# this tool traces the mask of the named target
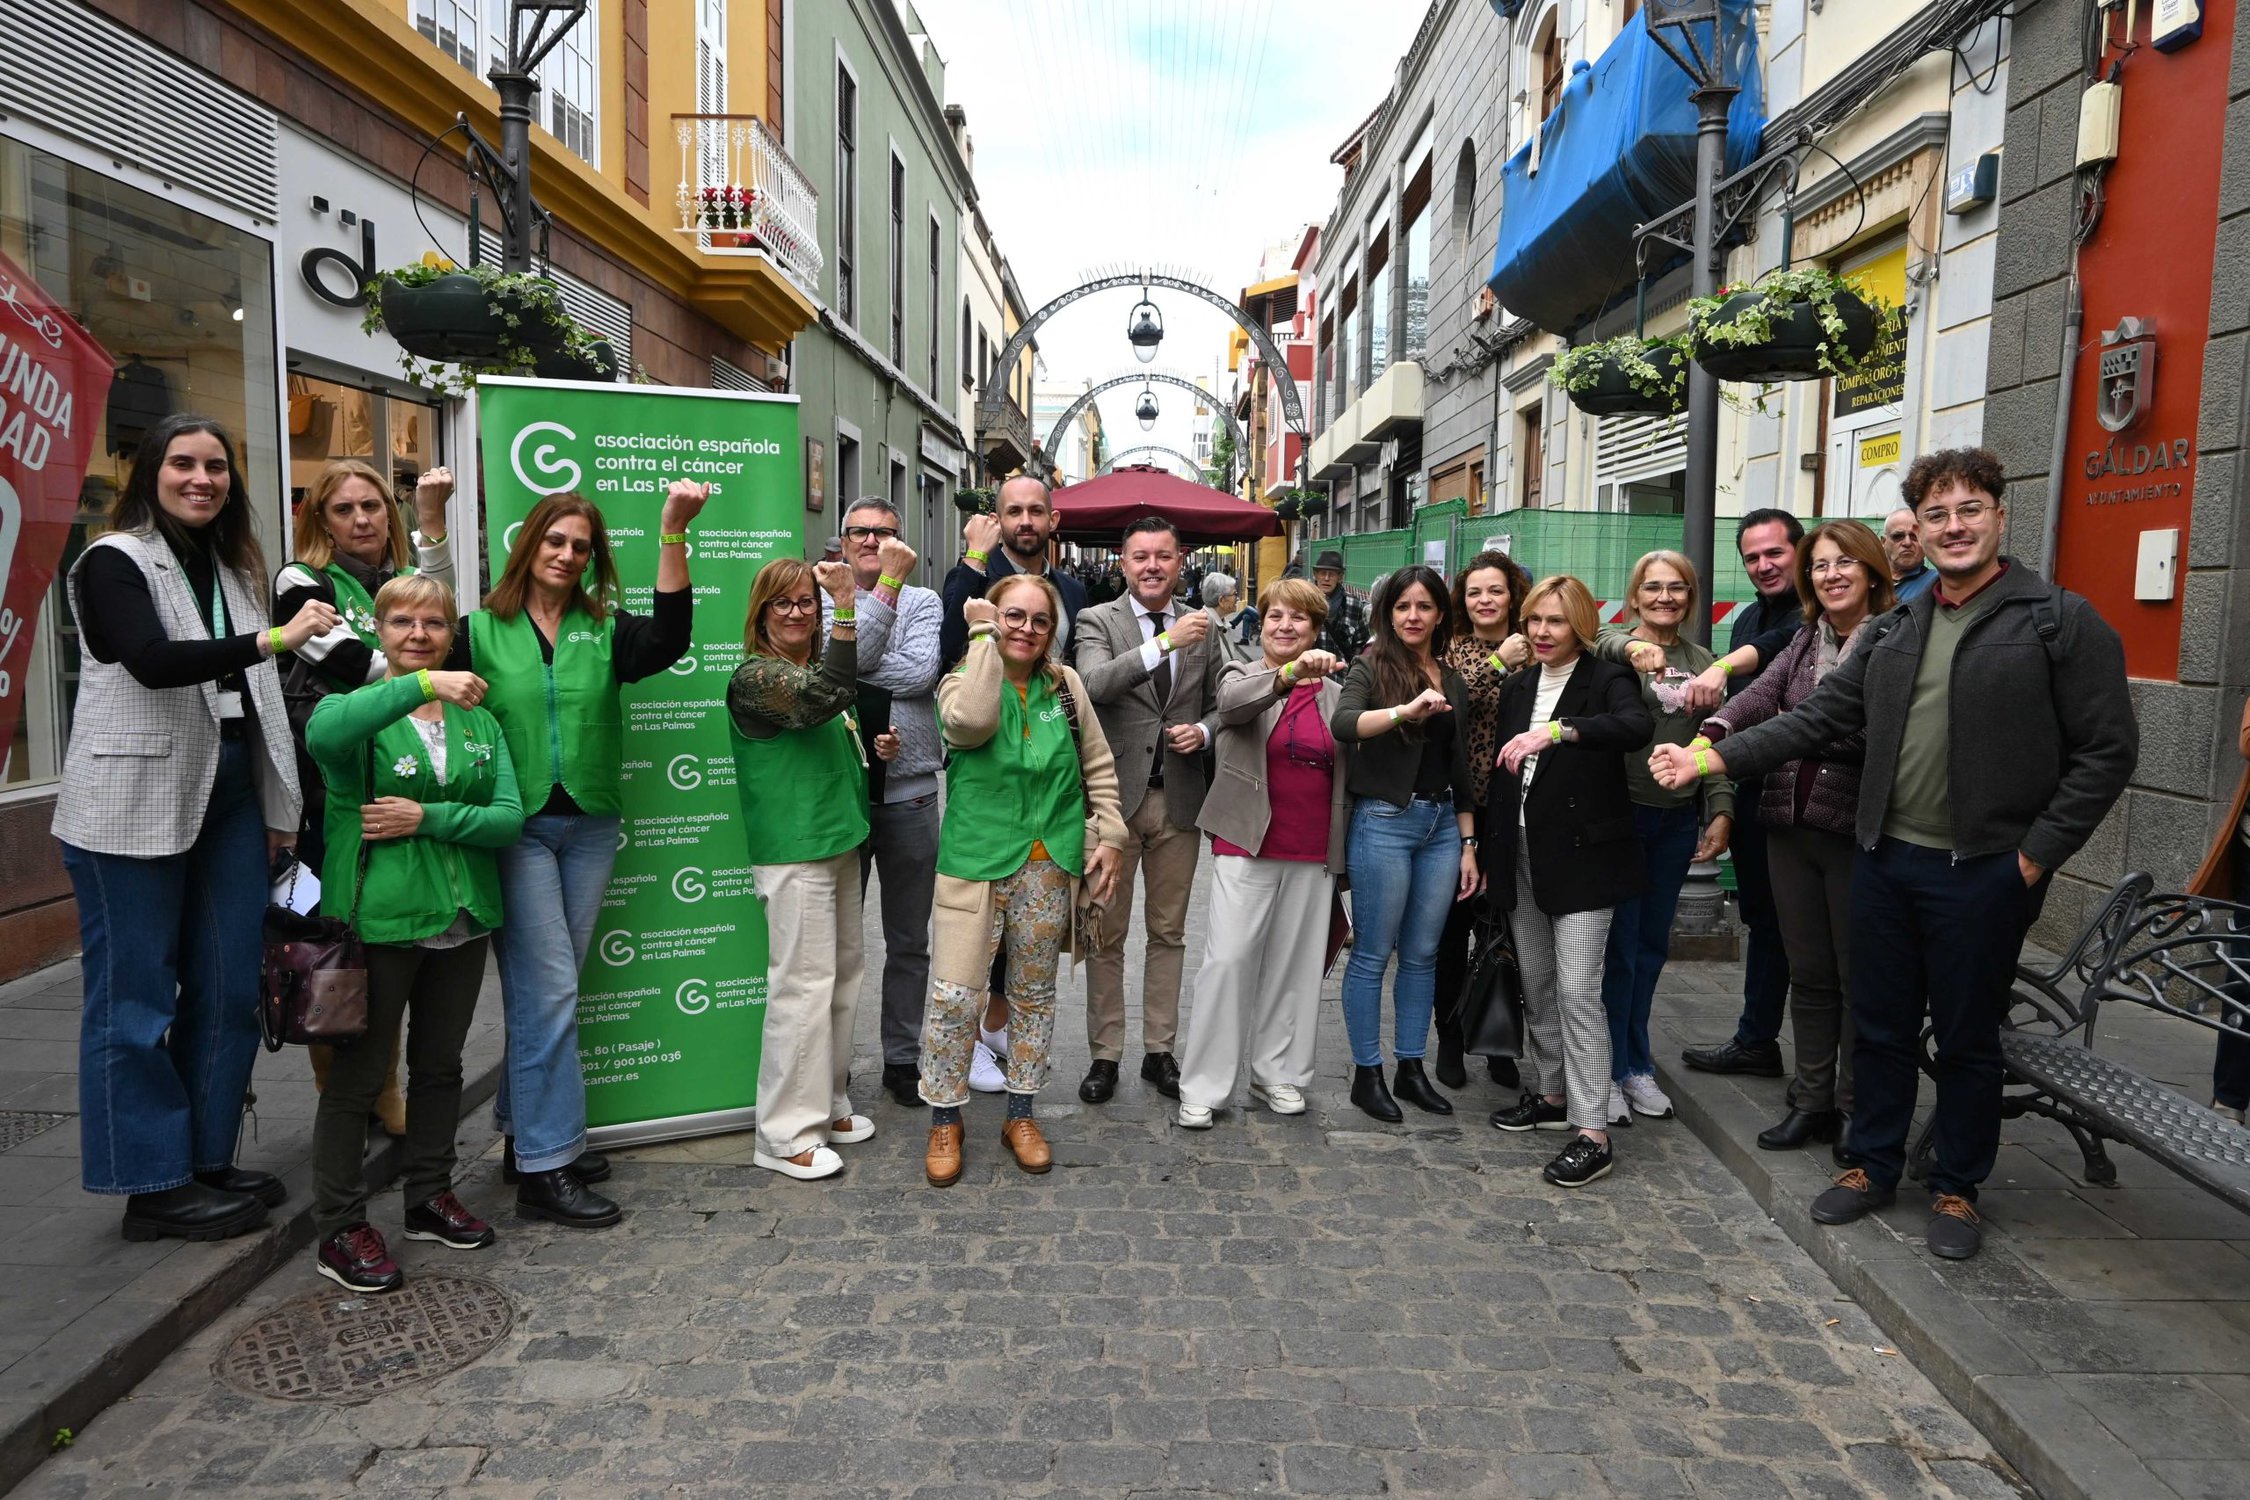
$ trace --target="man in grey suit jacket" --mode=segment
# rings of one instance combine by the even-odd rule
[[[1116,760],[1127,837],[1113,901],[1093,953],[1088,984],[1088,1027],[1093,1061],[1079,1094],[1088,1103],[1104,1103],[1114,1095],[1125,1032],[1124,951],[1136,870],[1146,874],[1143,1033],[1145,1052],[1140,1074],[1168,1098],[1178,1099],[1179,1068],[1172,1052],[1178,1019],[1186,916],[1201,840],[1196,824],[1206,790],[1203,753],[1211,738],[1217,660],[1209,613],[1173,596],[1183,557],[1177,532],[1169,522],[1152,516],[1132,524],[1121,544],[1128,595],[1084,610],[1078,619],[1076,664]]]

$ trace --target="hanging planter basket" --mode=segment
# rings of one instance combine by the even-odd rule
[[[554,325],[546,309],[534,305],[534,299],[519,289],[493,284],[465,271],[453,271],[419,283],[383,276],[378,291],[382,328],[412,357],[440,362],[473,364],[497,361],[512,347],[560,349],[566,331]]]
[[[1549,379],[1564,389],[1573,405],[1590,416],[1673,415],[1685,410],[1688,355],[1683,345],[1671,340],[1646,341],[1628,336],[1574,349],[1557,358]]]
[[[605,337],[568,341],[557,349],[537,351],[532,372],[538,377],[608,383],[616,382],[619,365],[614,347]]]
[[[1276,516],[1284,521],[1292,521],[1298,519],[1300,512],[1300,499],[1296,494],[1285,492],[1275,499],[1272,505],[1272,510]]]
[[[957,489],[954,495],[954,503],[958,511],[965,515],[991,514],[995,507],[995,491],[990,488],[972,488]]]
[[[1301,492],[1297,512],[1297,519],[1313,519],[1325,514],[1330,508],[1329,498],[1323,493],[1316,491]]]
[[[1858,369],[1879,348],[1892,315],[1839,282],[1826,298],[1777,296],[1770,288],[1758,287],[1734,293],[1695,319],[1694,354],[1697,363],[1721,381],[1756,383],[1813,380]]]

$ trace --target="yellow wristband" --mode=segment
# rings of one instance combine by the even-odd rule
[[[965,553],[965,558],[968,562],[979,565],[986,563],[989,559],[989,552],[984,550],[972,549]]]
[[[903,581],[886,573],[879,574],[877,587],[890,589],[895,592],[903,588]]]
[[[1293,660],[1284,665],[1279,672],[1280,678],[1286,683],[1293,684],[1297,677],[1298,662]]]
[[[283,627],[275,626],[268,633],[268,638],[271,654],[277,656],[284,653],[288,649],[285,643],[285,633]]]
[[[689,540],[687,532],[678,533],[660,533],[658,540],[661,545],[685,544]]]
[[[1724,676],[1731,677],[1735,669],[1730,659],[1722,658],[1715,663]]]
[[[1554,742],[1560,744],[1563,739],[1563,725],[1559,719],[1549,721],[1550,738]]]
[[[1706,736],[1699,735],[1690,741],[1687,747],[1692,751],[1709,750],[1712,746],[1713,742]]]
[[[426,702],[435,700],[438,696],[430,670],[425,668],[418,671],[415,675]]]
[[[1154,639],[1160,650],[1160,654],[1167,655],[1174,650],[1168,631],[1158,634]]]
[[[1488,658],[1488,663],[1495,671],[1504,672],[1508,670],[1500,652],[1496,650]]]
[[[856,620],[856,610],[835,610],[832,614],[832,625],[854,625]]]
[[[1711,773],[1709,754],[1708,749],[1695,749],[1693,759],[1699,778],[1708,777]]]

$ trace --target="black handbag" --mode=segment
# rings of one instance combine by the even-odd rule
[[[1524,993],[1516,950],[1506,914],[1481,906],[1472,926],[1468,976],[1458,1002],[1465,1054],[1515,1059],[1524,1056]]]

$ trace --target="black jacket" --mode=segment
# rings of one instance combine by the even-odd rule
[[[2011,560],[2006,572],[1989,584],[1996,605],[1966,629],[1956,648],[1949,685],[1949,784],[1957,858],[2017,850],[2047,870],[2062,866],[2093,833],[2127,785],[2137,759],[2137,731],[2119,636],[2084,598],[2048,584],[2031,569]],[[1826,676],[1810,698],[1786,714],[1726,738],[1721,752],[1730,775],[1756,775],[1864,729],[1866,749],[1857,809],[1856,840],[1863,847],[1874,848],[1885,820],[1927,627],[1938,604],[1934,587],[1869,626],[1872,635]]]
[[[969,599],[986,597],[992,582],[1022,570],[1013,565],[1004,547],[994,547],[982,573],[964,561],[955,564],[943,581],[940,592],[943,607],[940,638],[940,674],[949,672],[966,653],[969,638],[963,608]],[[1084,583],[1062,568],[1050,567],[1046,575],[1059,591],[1068,624],[1061,661],[1073,661],[1076,647],[1076,619],[1089,600]]]
[[[1553,717],[1567,722],[1577,738],[1541,751],[1526,801],[1521,774],[1497,765],[1490,774],[1485,831],[1490,842],[1478,864],[1489,878],[1491,903],[1503,912],[1516,909],[1517,834],[1527,834],[1536,906],[1548,916],[1609,908],[1645,890],[1646,874],[1625,772],[1625,756],[1644,752],[1654,733],[1654,719],[1642,701],[1639,678],[1631,669],[1582,652],[1557,701]],[[1502,745],[1529,727],[1542,672],[1536,667],[1513,674],[1501,688],[1498,728]],[[1517,807],[1523,805],[1523,828],[1519,831]]]
[[[1425,740],[1419,733],[1409,736],[1401,725],[1370,739],[1360,740],[1356,723],[1363,712],[1397,706],[1377,701],[1371,656],[1362,656],[1348,668],[1330,725],[1334,739],[1348,748],[1347,789],[1355,797],[1374,797],[1398,807],[1407,808],[1412,798]],[[1467,749],[1469,707],[1465,682],[1458,672],[1442,668],[1443,689],[1452,706],[1453,726],[1450,779],[1456,811],[1474,811],[1475,804]]]

